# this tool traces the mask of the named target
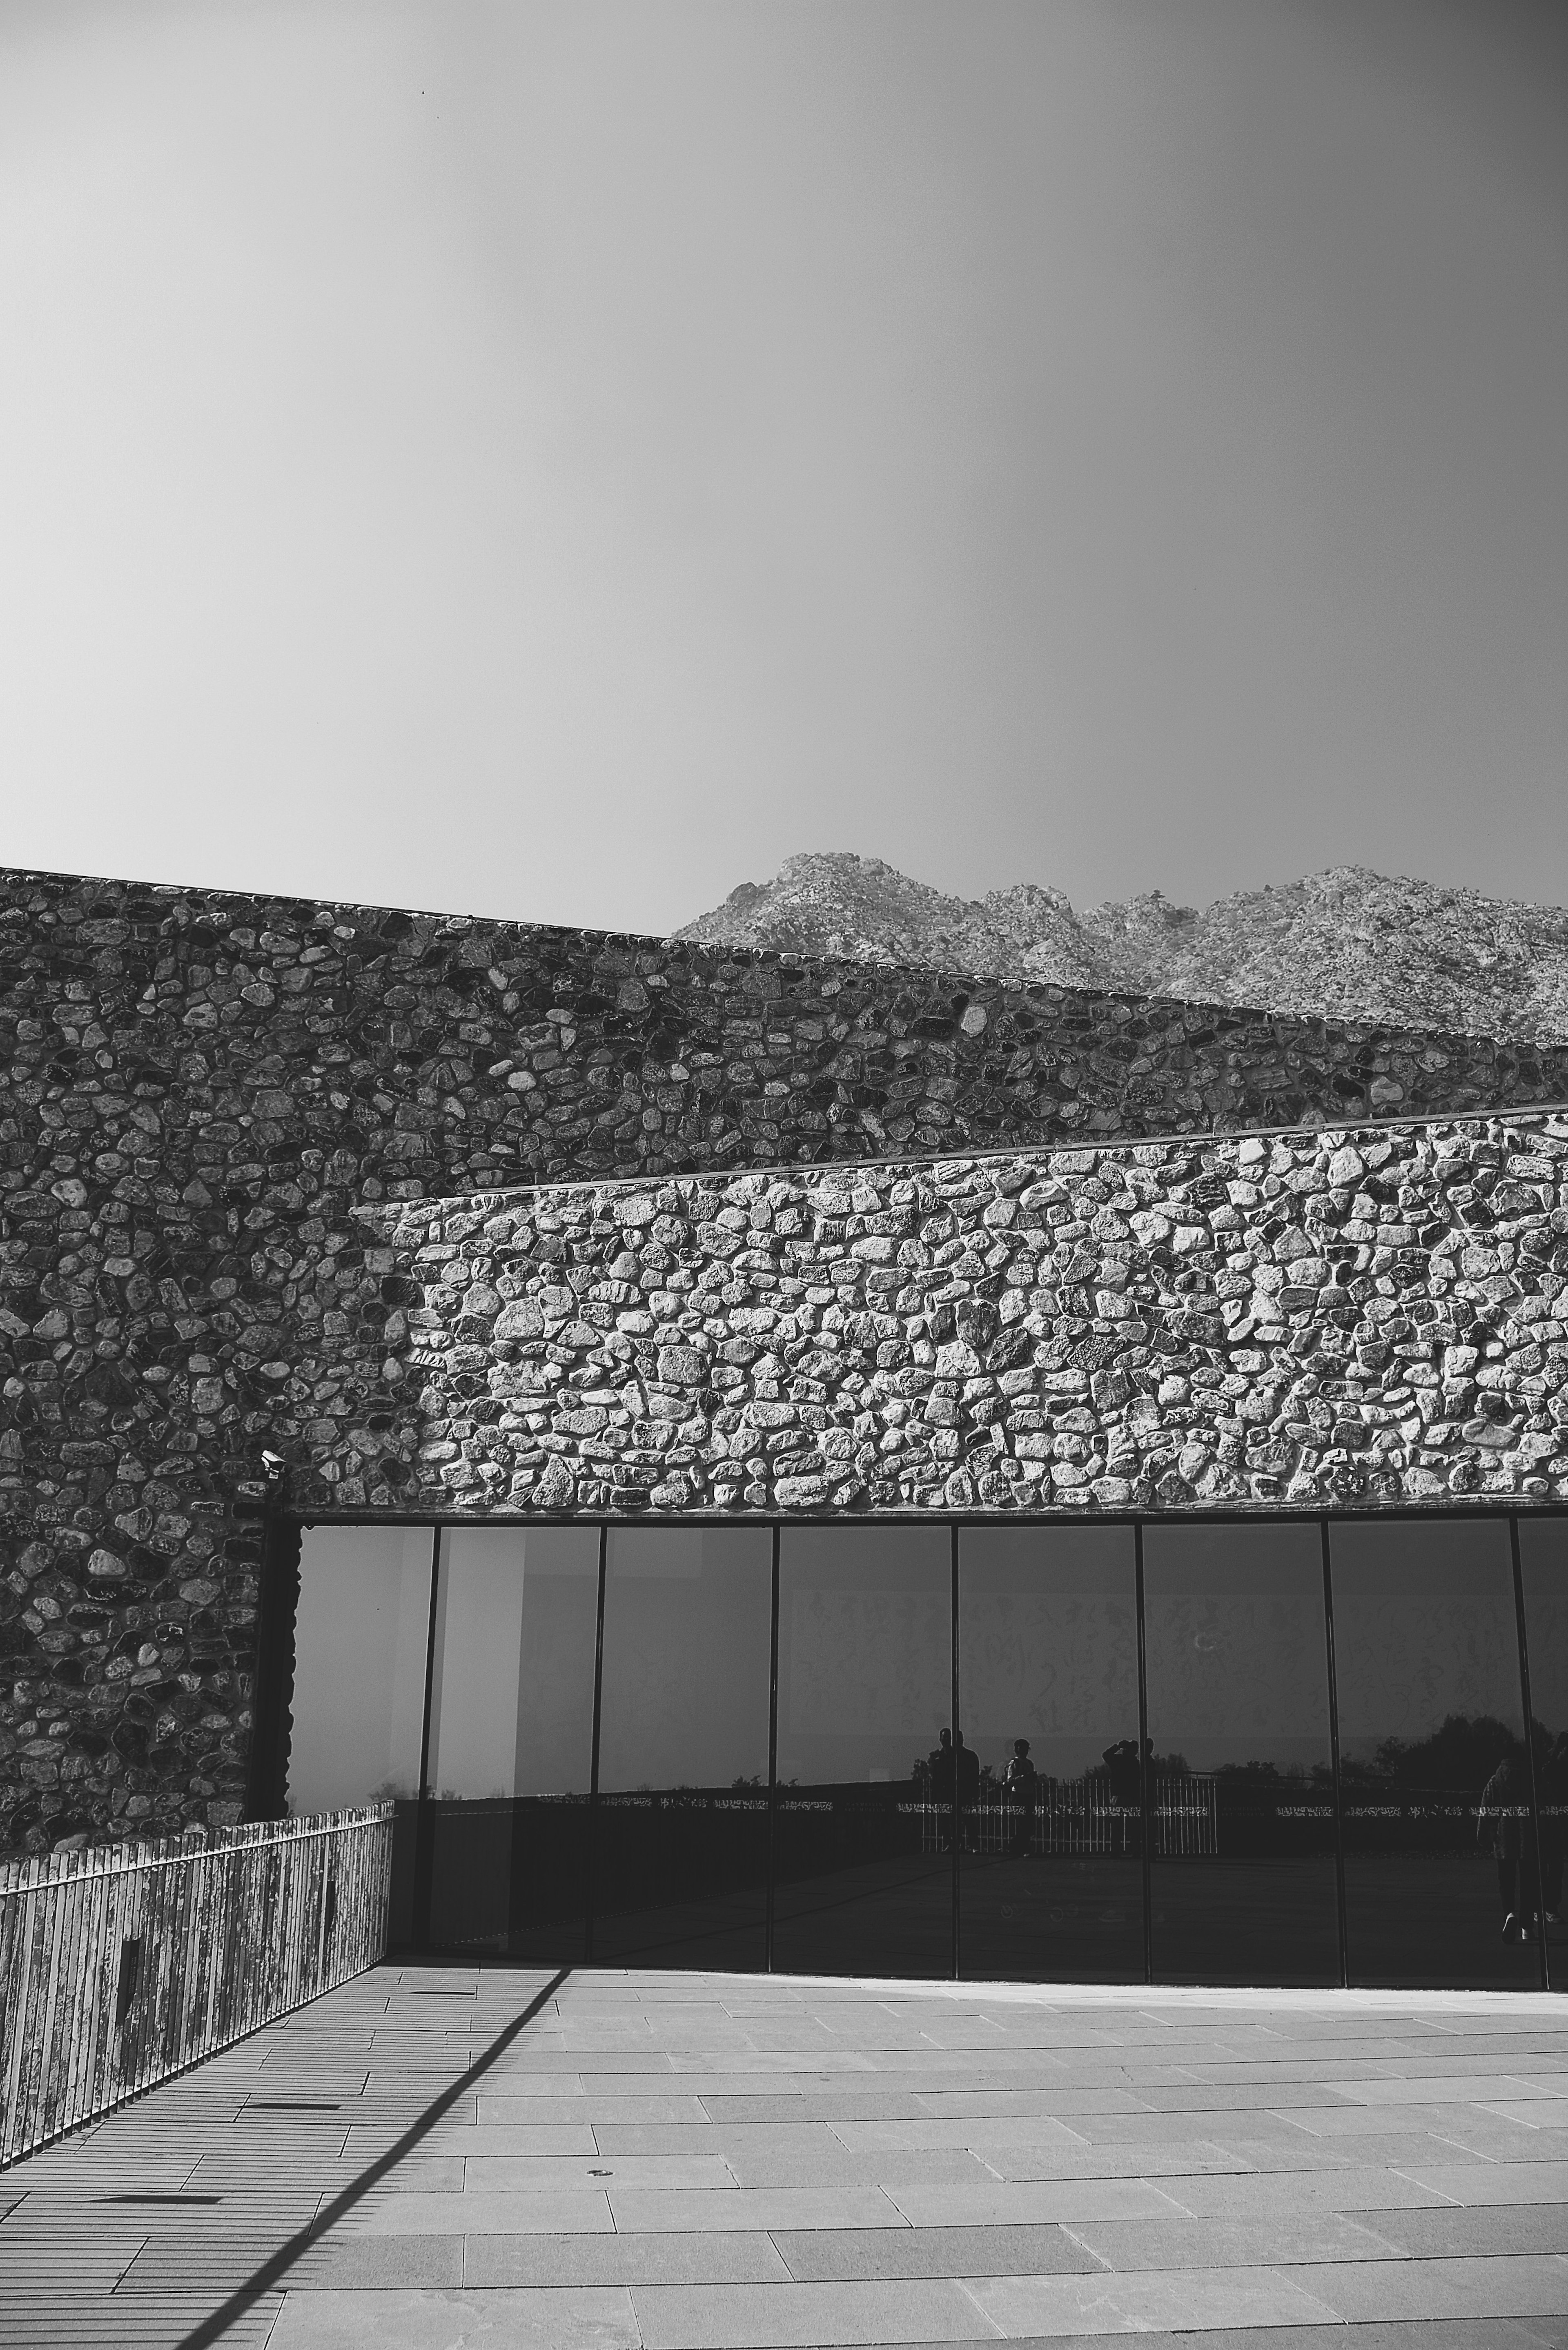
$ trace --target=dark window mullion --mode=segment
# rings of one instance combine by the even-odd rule
[[[1347,1904],[1345,1860],[1344,1813],[1337,1696],[1329,1519],[1325,1515],[1320,1522],[1322,1555],[1332,1778],[1339,1960],[1341,1987],[1349,1987]]]
[[[777,1723],[779,1660],[780,1573],[781,1531],[776,1522],[772,1529],[769,1736],[768,1750],[768,1827],[764,1969],[771,1973],[774,1969],[774,1887],[777,1801]]]
[[[431,1784],[432,1718],[440,1603],[441,1529],[439,1524],[431,1530],[431,1575],[421,1723],[421,1737],[416,1822],[412,1921],[412,1938],[415,1949],[428,1952],[431,1945],[435,1818],[434,1792]]]
[[[1536,1922],[1542,1989],[1551,1989],[1545,1881],[1528,1650],[1526,1615],[1518,1516],[1510,1513],[1509,1526],[1530,1803],[1530,1829],[1534,1853],[1536,1898]]]
[[[950,1717],[953,1727],[953,1783],[950,1822],[951,1849],[951,1976],[957,1981],[961,1967],[961,1834],[960,1752],[962,1745],[960,1696],[959,1606],[960,1534],[956,1522],[950,1528]]]
[[[608,1526],[601,1522],[598,1531],[598,1555],[596,1644],[593,1693],[586,1908],[584,1945],[586,1964],[593,1961],[596,1900],[597,1834],[599,1801],[601,1711]]]
[[[1137,1665],[1141,1864],[1145,1979],[1151,1984],[1154,1979],[1151,1856],[1152,1820],[1151,1759],[1147,1716],[1144,1542],[1144,1526],[1141,1519],[1135,1522],[1135,1592]]]

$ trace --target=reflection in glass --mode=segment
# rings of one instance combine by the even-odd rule
[[[1320,1531],[1315,1523],[1261,1523],[1147,1527],[1144,1539],[1148,1739],[1151,1742],[1153,1954],[1157,1980],[1180,1981],[1328,1984],[1339,1980],[1332,1761]]]
[[[1134,1541],[1130,1528],[1067,1525],[961,1529],[960,1536],[961,1726],[975,1763],[972,1791],[961,1785],[961,1969],[968,1977],[1018,1980],[1136,1981],[1143,1974],[1141,1821],[1137,1785],[1137,1690]]]
[[[593,1955],[597,1962],[761,1970],[765,1960],[772,1537],[763,1527],[634,1526],[609,1531],[606,1592],[598,1808],[596,1827]]]
[[[302,1539],[287,1789],[288,1808],[296,1815],[418,1795],[432,1542],[430,1529],[306,1527]]]
[[[1538,1951],[1526,1940],[1536,1899],[1529,1833],[1527,1778],[1510,1544],[1507,1521],[1477,1519],[1459,1523],[1413,1519],[1334,1524],[1331,1529],[1351,1981],[1365,1984],[1520,1986],[1539,1982]]]
[[[780,1970],[944,1976],[951,1968],[951,1855],[940,1820],[943,1741],[950,1727],[952,1664],[950,1537],[947,1527],[785,1527],[781,1535],[781,1570],[774,1964]]]
[[[593,1527],[522,1529],[458,1527],[442,1532],[431,1712],[430,1780],[436,1800],[431,1938],[436,1946],[566,1962],[583,1956],[594,1666],[597,1634],[598,1534]]]
[[[1560,1518],[1533,1521],[1521,1517],[1520,1531],[1541,1833],[1542,1890],[1552,1989],[1568,1991],[1568,1944],[1562,1927],[1565,1845],[1568,1841],[1568,1521]]]
[[[431,1530],[317,1526],[303,1531],[286,1788],[288,1809],[296,1816],[390,1798],[396,1806],[389,1937],[393,1945],[406,1943],[411,1935],[414,1821],[421,1745],[432,1553]]]

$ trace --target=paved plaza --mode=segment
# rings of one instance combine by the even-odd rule
[[[1208,2350],[1349,2343],[1355,2350],[1518,2350],[1568,2342],[1568,2004],[1538,1995],[1314,1993],[1004,1988],[732,1976],[384,1966],[0,2178],[0,2342],[19,2346],[269,2345],[272,2350],[742,2350],[742,2346],[1098,2342],[1112,2333],[1199,2336]]]

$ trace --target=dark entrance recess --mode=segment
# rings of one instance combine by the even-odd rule
[[[1116,1523],[307,1526],[299,1550],[291,1736],[257,1766],[298,1813],[390,1796],[398,1805],[392,1939],[404,1947],[545,1962],[1006,1980],[1532,1987],[1568,1976],[1560,1924],[1568,1804],[1568,1518],[1476,1514]]]

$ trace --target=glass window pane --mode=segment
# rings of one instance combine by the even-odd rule
[[[1538,1986],[1538,1952],[1521,1939],[1535,1903],[1532,1870],[1525,1871],[1528,1819],[1515,1607],[1506,1520],[1338,1522],[1331,1529],[1345,1825],[1350,1980],[1361,1984]]]
[[[290,1812],[297,1815],[390,1798],[396,1804],[389,1939],[395,1948],[409,1942],[412,1929],[414,1821],[423,1726],[424,1682],[430,1617],[432,1536],[430,1529],[311,1526],[302,1532],[286,1796]]]
[[[583,1957],[594,1664],[597,1636],[598,1537],[596,1528],[459,1528],[442,1529],[429,1776],[436,1797],[431,1939],[438,1946],[565,1962]]]
[[[600,1798],[595,1834],[594,1956],[596,1962],[746,1969],[763,1966],[768,1836],[767,1763],[771,1625],[772,1536],[765,1527],[632,1527],[609,1531],[601,1709]]]
[[[965,1976],[995,1980],[1137,1981],[1143,1976],[1141,1820],[1137,1790],[1137,1684],[1134,1539],[1130,1527],[1021,1526],[960,1530],[961,1728],[977,1767],[961,1764],[961,1965]]]
[[[1543,1908],[1546,1914],[1552,1989],[1568,1991],[1568,1943],[1562,1926],[1565,1844],[1568,1840],[1568,1519],[1521,1520],[1520,1525],[1541,1828]]]
[[[1320,1528],[1315,1524],[1262,1521],[1232,1525],[1147,1526],[1144,1536],[1148,1736],[1152,1746],[1151,1879],[1153,1957],[1158,1981],[1329,1984],[1340,1978],[1331,1750]]]
[[[418,1794],[432,1538],[429,1530],[313,1526],[302,1537],[287,1789],[288,1809],[296,1814],[348,1807],[381,1798],[411,1799]]]
[[[924,1976],[946,1975],[951,1967],[951,1859],[928,1800],[930,1759],[951,1724],[951,1540],[947,1527],[786,1527],[781,1536],[780,1660],[774,1954],[779,1970]]]

